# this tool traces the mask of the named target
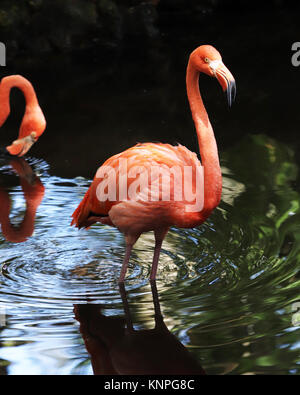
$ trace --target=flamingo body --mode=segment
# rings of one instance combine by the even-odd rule
[[[176,187],[170,170],[176,166],[182,169],[186,166],[191,168],[195,179],[196,171],[201,165],[197,155],[181,145],[175,146],[165,144],[143,143],[135,146],[108,159],[98,170],[92,184],[78,209],[73,213],[73,223],[78,227],[88,227],[97,221],[117,227],[124,234],[139,235],[144,232],[160,229],[163,223],[165,228],[174,225],[179,227],[188,228],[196,226],[202,223],[209,214],[206,212],[186,213],[185,206],[193,202],[173,200]],[[97,196],[97,190],[106,179],[97,176],[102,167],[108,166],[115,170],[117,186],[116,191],[118,192],[121,175],[120,159],[125,160],[128,175],[133,168],[142,168],[146,170],[156,167],[163,168],[170,177],[170,200],[149,201],[151,190],[150,180],[151,176],[150,169],[148,176],[149,183],[140,191],[138,200],[121,200],[118,193],[115,201],[108,200],[100,201]],[[127,188],[131,187],[135,179],[127,177]],[[158,180],[159,198],[162,194],[162,180]]]
[[[219,52],[211,46],[205,45],[197,48],[190,56],[187,71],[186,81],[188,98],[197,133],[202,163],[198,160],[197,155],[181,145],[175,146],[160,143],[156,144],[150,143],[138,144],[110,158],[99,168],[93,181],[83,200],[73,214],[72,224],[79,228],[88,227],[97,222],[117,227],[125,235],[126,245],[126,251],[119,282],[124,280],[132,247],[143,232],[154,231],[155,239],[155,248],[150,279],[155,280],[159,256],[163,240],[171,225],[184,228],[191,228],[199,225],[205,221],[220,201],[222,188],[222,179],[217,147],[212,128],[199,91],[198,79],[201,72],[217,78],[223,90],[227,90],[227,97],[230,106],[235,94],[235,83],[232,75],[222,62]],[[182,195],[178,200],[178,189],[184,185],[185,167],[191,170],[188,182],[196,202],[198,195],[203,194],[203,205],[196,211],[187,210],[195,202]],[[143,183],[137,181],[138,168],[141,174],[147,174]],[[169,183],[169,199],[164,199],[166,179]],[[203,184],[196,183],[197,177],[203,167]],[[175,178],[173,169],[178,169],[182,178]],[[153,178],[153,169],[158,167],[162,170],[163,174],[155,173]],[[109,190],[113,183],[116,191]],[[155,199],[151,199],[154,187]]]

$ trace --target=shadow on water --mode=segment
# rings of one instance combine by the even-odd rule
[[[206,374],[198,362],[168,329],[163,320],[162,316],[155,281],[151,285],[154,308],[154,319],[155,325],[153,329],[135,329],[126,294],[124,283],[119,286],[124,309],[125,319],[107,316],[100,313],[103,306],[94,304],[78,305],[74,306],[75,317],[80,323],[80,331],[90,356],[94,374],[145,375],[180,374]]]

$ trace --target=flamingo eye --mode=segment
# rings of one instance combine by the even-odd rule
[[[204,62],[209,63],[210,61],[211,60],[207,57],[205,57],[204,60]]]

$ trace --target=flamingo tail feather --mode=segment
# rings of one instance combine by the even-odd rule
[[[71,226],[75,225],[79,229],[84,227],[85,228],[89,226],[88,221],[87,221],[90,214],[89,199],[90,201],[90,190],[89,188],[83,199],[77,208],[72,215],[73,219],[71,223]]]

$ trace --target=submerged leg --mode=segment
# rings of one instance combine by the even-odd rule
[[[126,248],[125,255],[123,262],[119,279],[119,283],[124,282],[125,277],[128,265],[129,260],[130,258],[131,252],[133,245],[131,244],[126,244]]]
[[[155,237],[155,247],[152,265],[150,277],[151,282],[152,281],[156,279],[156,275],[158,264],[160,253],[163,241],[167,233],[169,228],[166,228],[162,229],[154,231]]]
[[[135,236],[129,235],[125,237],[126,243],[126,248],[125,255],[122,266],[120,276],[118,282],[120,283],[124,282],[125,277],[129,261],[132,249],[133,246],[139,237],[141,235]]]
[[[126,293],[124,282],[120,282],[122,283],[119,283],[119,289],[122,300],[124,310],[125,314],[126,323],[127,331],[130,332],[134,332],[134,328],[132,320],[129,306]]]

